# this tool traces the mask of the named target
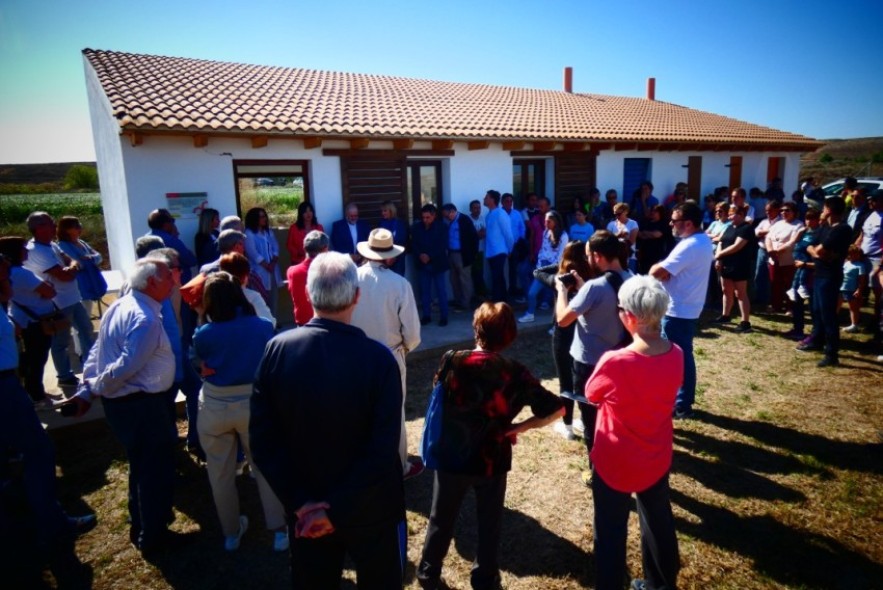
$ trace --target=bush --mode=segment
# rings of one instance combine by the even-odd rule
[[[832,162],[834,158],[828,153],[825,153],[820,156],[819,161],[820,163],[827,164]]]
[[[98,176],[97,169],[92,166],[78,164],[70,167],[65,177],[65,188],[69,190],[77,190],[81,189],[96,190],[99,188]]]
[[[31,212],[38,211],[45,211],[57,219],[64,215],[73,215],[78,217],[97,216],[102,215],[102,207],[99,193],[81,193],[73,194],[0,195],[0,230],[4,235],[8,235],[5,226],[24,223]]]

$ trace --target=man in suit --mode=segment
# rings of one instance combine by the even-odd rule
[[[431,204],[425,204],[421,210],[421,220],[414,224],[411,231],[411,249],[414,256],[418,272],[420,291],[421,315],[421,325],[429,324],[431,320],[432,290],[434,287],[438,301],[440,315],[439,326],[443,327],[448,325],[448,301],[444,275],[449,269],[447,228],[437,215],[437,208]]]
[[[331,250],[349,255],[357,265],[363,261],[362,257],[357,251],[356,247],[359,242],[367,240],[370,230],[368,223],[359,219],[358,206],[352,203],[346,207],[345,218],[332,223],[331,238]]]
[[[339,588],[345,553],[354,561],[359,587],[383,590],[403,587],[398,527],[405,517],[401,462],[399,452],[402,394],[399,366],[389,349],[350,324],[359,296],[357,270],[351,259],[337,252],[319,254],[308,271],[307,290],[316,315],[304,326],[279,334],[269,342],[258,369],[251,403],[250,438],[254,461],[286,509],[293,538],[290,553],[293,589]],[[327,427],[332,418],[335,428]]]
[[[478,255],[478,236],[473,223],[468,217],[459,213],[454,203],[449,203],[442,206],[443,216],[447,220],[448,236],[448,256],[451,272],[450,278],[454,300],[452,304],[468,310],[472,299],[473,291],[473,283],[471,273],[471,267]]]

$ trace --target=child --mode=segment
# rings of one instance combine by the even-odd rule
[[[841,300],[848,304],[850,316],[850,325],[843,329],[848,333],[854,333],[859,331],[859,322],[862,299],[862,293],[866,285],[868,277],[868,270],[862,259],[862,250],[854,244],[849,246],[843,269],[843,282],[841,286]]]
[[[816,209],[809,209],[806,213],[805,219],[806,223],[806,229],[794,247],[793,253],[795,261],[796,270],[792,283],[792,288],[785,293],[791,301],[795,301],[798,297],[805,300],[810,298],[812,279],[812,261],[807,252],[807,247],[814,243],[815,235],[820,224],[820,212]]]

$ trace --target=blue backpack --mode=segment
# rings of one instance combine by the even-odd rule
[[[425,466],[430,469],[436,470],[440,467],[438,457],[441,444],[443,410],[445,391],[444,384],[447,374],[450,369],[454,351],[449,351],[445,353],[442,367],[437,374],[434,386],[430,396],[424,424],[421,446],[421,454]]]

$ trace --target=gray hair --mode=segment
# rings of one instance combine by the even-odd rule
[[[159,236],[151,235],[146,235],[137,239],[135,243],[135,249],[136,257],[140,259],[146,257],[151,252],[166,247],[163,241]]]
[[[48,219],[49,221],[53,220],[50,214],[44,211],[36,211],[29,214],[27,218],[27,226],[29,231],[33,233],[35,229]]]
[[[151,251],[145,258],[163,261],[170,267],[179,261],[180,257],[178,251],[173,248],[163,247]]]
[[[238,230],[232,229],[226,229],[221,232],[217,240],[218,249],[221,254],[225,254],[231,252],[238,243],[243,242],[246,238],[245,234]]]
[[[337,252],[325,252],[316,257],[309,269],[307,279],[307,291],[314,310],[332,313],[342,311],[353,304],[358,289],[357,267],[348,255]]]
[[[304,238],[303,246],[306,253],[309,258],[314,258],[319,254],[327,250],[329,246],[329,237],[324,233],[317,230],[312,230]]]
[[[161,267],[167,267],[166,261],[156,258],[142,258],[136,262],[128,277],[129,287],[133,290],[143,291],[147,288],[149,279],[158,275]]]
[[[665,314],[670,304],[670,297],[658,280],[650,276],[644,275],[637,275],[626,280],[621,286],[618,296],[620,307],[629,312],[637,318],[639,326],[656,332],[660,330],[661,320]]]
[[[242,231],[242,220],[238,216],[233,215],[227,216],[222,219],[219,226],[219,231],[223,232],[224,230],[231,229],[239,231]]]

